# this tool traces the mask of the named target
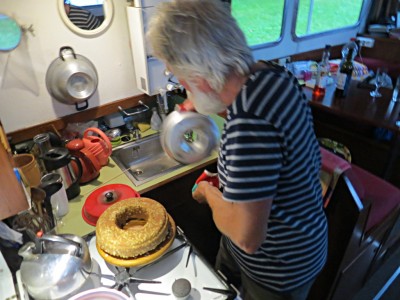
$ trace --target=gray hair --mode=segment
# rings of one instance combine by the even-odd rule
[[[245,36],[230,13],[229,7],[218,0],[174,0],[176,1],[161,3],[158,7],[157,12],[151,20],[147,36],[153,51],[153,55],[171,66],[175,75],[189,80],[198,77],[206,79],[212,88],[220,92],[225,84],[226,77],[233,71],[239,75],[246,75],[250,73],[250,68],[254,61],[251,51],[246,42]]]

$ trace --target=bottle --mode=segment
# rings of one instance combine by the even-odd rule
[[[358,46],[356,42],[356,38],[351,38],[349,42],[344,45],[342,49],[342,60],[345,60],[347,56],[350,49],[353,49],[352,59],[353,61],[355,57],[358,53]]]
[[[331,45],[326,45],[324,50],[323,53],[321,61],[318,63],[316,80],[315,83],[312,95],[313,100],[321,100],[324,98],[327,84],[329,75],[330,67],[329,63],[330,51]]]
[[[393,89],[392,100],[393,102],[397,102],[400,101],[400,76],[398,77],[397,78],[397,79]]]
[[[350,85],[352,74],[354,68],[353,63],[354,54],[353,54],[355,49],[353,48],[349,48],[347,52],[347,54],[346,59],[341,62],[338,75],[337,76],[336,88],[335,92],[335,96],[338,97],[342,98],[346,97],[348,89]]]
[[[152,111],[151,122],[150,122],[152,130],[159,131],[161,128],[162,122],[160,116],[159,116],[156,108],[154,107],[153,106]]]

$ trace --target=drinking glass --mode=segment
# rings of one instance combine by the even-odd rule
[[[375,90],[370,92],[370,95],[375,98],[380,97],[383,95],[379,92],[379,88],[383,85],[383,82],[385,74],[379,67],[376,72],[375,79]]]

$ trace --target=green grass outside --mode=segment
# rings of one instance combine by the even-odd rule
[[[232,13],[245,34],[249,45],[255,45],[277,40],[281,33],[281,25],[283,17],[284,0],[232,0]],[[363,0],[314,0],[314,6],[311,24],[311,33],[315,33],[351,25],[357,23],[362,5]],[[296,25],[296,34],[299,36],[306,34],[308,14],[310,4],[310,0],[300,0],[298,18]]]

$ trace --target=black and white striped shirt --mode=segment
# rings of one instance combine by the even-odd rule
[[[77,6],[72,6],[71,4],[68,16],[68,17],[73,24],[82,29],[87,30],[91,30],[95,29],[101,25],[101,23],[99,19],[94,15],[90,12]]]
[[[267,62],[268,67],[251,75],[235,101],[228,109],[227,120],[222,134],[218,165],[218,171],[223,190],[223,198],[228,201],[257,201],[273,199],[268,225],[266,240],[254,255],[249,255],[242,251],[227,238],[227,245],[238,263],[248,276],[266,288],[279,292],[292,290],[306,283],[315,277],[322,268],[326,260],[327,250],[327,224],[322,205],[321,187],[319,182],[320,152],[313,128],[312,116],[306,98],[294,77],[282,68]]]

